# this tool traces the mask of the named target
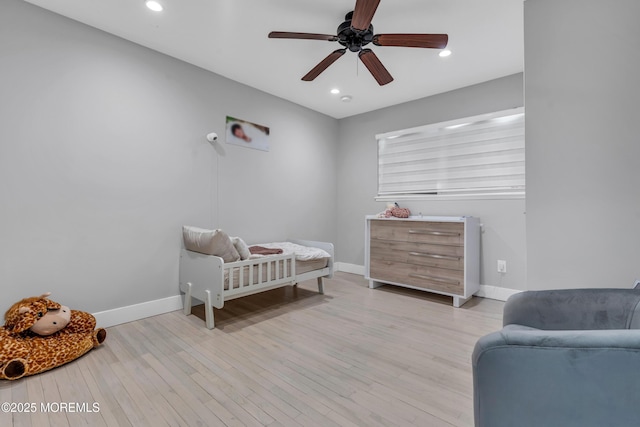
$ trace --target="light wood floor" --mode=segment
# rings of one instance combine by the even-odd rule
[[[228,302],[223,310],[216,310],[216,330],[207,330],[204,325],[202,306],[194,307],[194,316],[185,316],[179,311],[109,328],[106,343],[74,362],[49,372],[15,381],[0,381],[0,402],[36,403],[37,413],[0,413],[0,425],[5,426],[218,426],[473,426],[471,356],[474,343],[480,336],[500,328],[503,303],[477,297],[458,310],[452,307],[450,298],[389,286],[371,290],[361,276],[339,273],[325,284],[325,295],[319,295],[314,281]],[[53,412],[61,402],[98,403],[100,412]],[[41,402],[51,404],[49,413],[41,412]]]

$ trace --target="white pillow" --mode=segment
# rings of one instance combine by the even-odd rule
[[[248,246],[241,237],[231,237],[231,240],[235,248],[236,249],[240,256],[241,260],[245,260],[250,258],[251,254]]]
[[[228,235],[220,229],[212,230],[189,226],[183,226],[183,237],[185,248],[188,250],[205,254],[218,256],[223,258],[224,262],[234,262],[239,260],[240,256],[238,252],[235,248]]]

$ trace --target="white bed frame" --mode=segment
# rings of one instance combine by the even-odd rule
[[[300,282],[316,278],[320,295],[324,293],[324,287],[323,278],[331,278],[333,274],[334,249],[331,243],[302,240],[289,240],[290,242],[305,246],[323,249],[331,255],[326,267],[301,274],[296,274],[294,254],[269,256],[255,259],[226,263],[220,257],[198,253],[183,249],[180,256],[179,273],[180,290],[185,293],[183,306],[185,315],[191,315],[192,298],[203,302],[205,306],[205,318],[207,328],[211,329],[215,327],[213,311],[213,307],[222,309],[225,301],[289,285],[296,285]],[[234,283],[234,272],[237,272],[238,284]],[[225,290],[225,272],[228,279],[228,286]],[[258,273],[254,278],[254,270],[257,266]],[[244,282],[245,272],[247,272],[248,280]]]

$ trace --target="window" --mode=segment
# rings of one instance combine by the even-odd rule
[[[378,146],[378,200],[386,200],[406,198],[458,197],[523,197],[525,190],[525,162],[524,107],[509,110],[376,135]]]

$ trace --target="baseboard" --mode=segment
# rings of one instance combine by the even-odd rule
[[[480,285],[480,289],[476,295],[476,296],[491,299],[502,301],[506,301],[509,297],[523,291],[508,288],[504,288],[488,285]]]
[[[109,327],[133,321],[182,309],[183,305],[182,296],[177,295],[172,297],[151,301],[99,312],[93,314],[96,318],[99,327]],[[341,271],[355,274],[364,275],[364,266],[345,263],[335,263],[334,266],[335,271]]]
[[[480,290],[475,296],[491,299],[502,301],[505,301],[512,295],[522,291],[511,289],[488,285],[480,285]],[[340,262],[335,262],[335,271],[345,272],[364,276],[365,266]]]
[[[182,298],[180,295],[170,297],[99,312],[93,314],[96,318],[99,327],[108,327],[170,312],[182,309],[183,305]],[[486,298],[505,301],[512,295],[522,291],[517,290],[487,285],[480,285],[480,289],[476,296]],[[364,266],[354,264],[339,262],[334,263],[335,271],[350,273],[364,276]]]
[[[336,271],[344,272],[349,273],[356,274],[364,276],[365,269],[364,266],[353,264],[341,262],[336,262],[334,265]]]
[[[181,296],[177,295],[171,297],[132,305],[99,312],[93,314],[96,318],[98,327],[109,327],[133,321],[182,309],[183,305]]]

